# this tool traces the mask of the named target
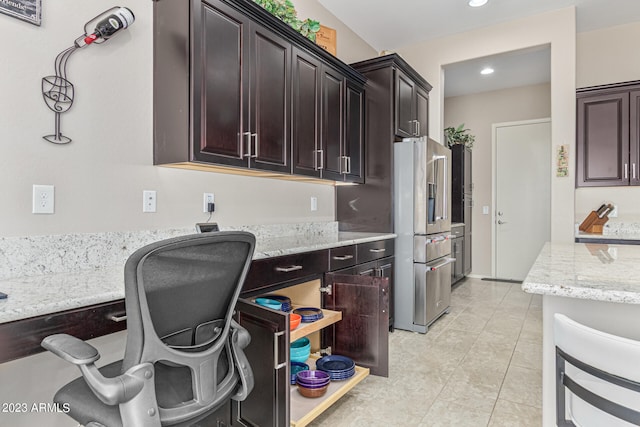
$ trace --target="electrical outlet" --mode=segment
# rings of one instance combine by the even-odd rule
[[[214,193],[203,193],[203,212],[208,213],[208,204],[211,203],[215,203],[215,200]]]
[[[54,214],[55,191],[55,187],[52,185],[33,185],[32,195],[33,199],[32,204],[32,213],[37,214]]]
[[[310,199],[310,210],[313,211],[317,211],[318,209],[317,201],[317,197],[312,196]]]
[[[157,204],[156,191],[152,190],[143,190],[143,212],[152,213],[156,212]]]

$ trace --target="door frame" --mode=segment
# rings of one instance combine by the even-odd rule
[[[491,174],[492,176],[491,205],[491,214],[492,218],[491,223],[491,277],[496,279],[497,265],[496,225],[497,197],[497,134],[498,128],[519,126],[526,125],[545,123],[551,124],[551,118],[536,119],[496,123],[492,123],[492,156],[491,154],[492,162]],[[550,135],[549,149],[551,150],[551,158],[553,162],[553,150],[552,135]],[[554,172],[551,164],[550,166],[550,173]],[[548,189],[551,193],[551,188]]]

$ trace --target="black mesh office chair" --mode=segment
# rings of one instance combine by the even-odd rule
[[[124,359],[99,369],[93,363],[101,357],[94,347],[74,337],[62,334],[49,336],[43,340],[42,346],[62,358],[79,366],[83,376],[64,386],[54,397],[55,402],[68,405],[71,417],[84,425],[114,427],[141,427],[167,425],[191,426],[214,412],[230,399],[244,400],[253,387],[253,375],[243,350],[250,342],[249,333],[232,319],[232,314],[250,264],[255,244],[254,235],[242,232],[219,232],[178,237],[147,245],[131,255],[125,265],[125,297],[128,333]]]

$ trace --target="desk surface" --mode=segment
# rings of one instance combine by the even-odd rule
[[[107,302],[124,298],[123,266],[119,265],[97,269],[70,273],[61,273],[22,277],[0,280],[0,289],[9,295],[8,299],[0,300],[0,324]],[[340,232],[313,236],[303,235],[258,239],[253,259],[261,259],[350,245],[360,243],[395,238],[395,234],[385,233]]]
[[[640,304],[640,246],[572,243],[546,243],[524,281],[522,287],[525,292],[546,295],[630,304]]]

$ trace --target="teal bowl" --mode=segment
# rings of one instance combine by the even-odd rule
[[[272,299],[266,298],[257,298],[256,297],[255,302],[260,305],[266,307],[276,310],[281,310],[282,304],[281,302]]]

